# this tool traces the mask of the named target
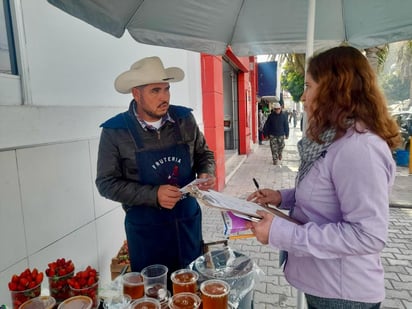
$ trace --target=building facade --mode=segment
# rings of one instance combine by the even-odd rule
[[[204,131],[210,147],[215,153],[217,164],[217,190],[224,189],[225,182],[225,116],[231,118],[232,135],[226,134],[233,142],[232,150],[240,154],[247,154],[256,140],[256,98],[255,57],[237,58],[229,48],[225,55],[213,56],[182,50],[138,44],[127,34],[120,39],[112,37],[62,12],[44,1],[20,0],[3,1],[10,6],[10,16],[0,15],[2,26],[1,48],[0,99],[0,241],[2,255],[0,262],[0,304],[12,305],[7,284],[13,274],[19,274],[27,267],[45,271],[48,263],[60,258],[72,259],[78,271],[90,265],[99,270],[102,282],[110,281],[110,263],[125,238],[123,221],[125,216],[119,204],[106,200],[99,195],[94,184],[100,126],[104,120],[126,109],[132,97],[117,93],[113,86],[114,78],[138,59],[147,56],[159,56],[166,66],[180,66],[187,74],[182,82],[171,85],[172,103],[192,108],[200,127]],[[225,97],[223,70],[230,67],[233,84],[230,99]],[[45,278],[43,288],[49,287]],[[9,61],[3,56],[12,54]]]

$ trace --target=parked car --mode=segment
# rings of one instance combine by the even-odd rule
[[[398,124],[402,138],[402,142],[401,149],[406,150],[410,150],[410,138],[412,135],[412,112],[410,111],[406,111],[402,112],[397,112],[392,114],[392,115]]]

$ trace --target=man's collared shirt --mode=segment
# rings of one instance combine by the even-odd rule
[[[144,120],[140,118],[136,110],[135,106],[133,106],[133,111],[136,118],[144,130],[153,130],[157,131],[158,129],[155,127],[149,124]],[[159,128],[163,126],[167,121],[170,121],[171,123],[175,123],[175,122],[169,114],[168,112],[167,114],[162,117],[160,126]]]

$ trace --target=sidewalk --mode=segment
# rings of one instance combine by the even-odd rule
[[[398,167],[396,180],[391,197],[390,220],[388,243],[382,255],[382,262],[385,268],[387,294],[386,299],[381,308],[386,309],[403,309],[412,308],[412,259],[410,258],[412,251],[412,176],[408,176],[408,168]],[[293,186],[299,162],[296,144],[301,137],[300,129],[291,128],[290,136],[286,143],[281,165],[273,166],[268,141],[261,145],[255,145],[252,153],[247,156],[235,156],[227,158],[226,186],[223,192],[243,199],[255,190],[252,178],[256,178],[262,188],[288,188]],[[265,274],[255,286],[254,299],[254,309],[297,308],[297,290],[291,287],[284,278],[282,270],[278,266],[278,250],[262,245],[253,238],[229,241],[229,247],[250,257]],[[205,242],[209,242],[226,239],[223,235],[223,224],[220,212],[216,209],[203,207],[203,226]]]

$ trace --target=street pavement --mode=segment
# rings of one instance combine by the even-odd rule
[[[388,241],[382,255],[382,260],[385,270],[386,298],[381,307],[385,309],[412,309],[412,178],[407,167],[397,167],[396,180],[390,200],[390,217]],[[226,186],[222,193],[241,198],[245,198],[256,189],[251,178],[256,178],[262,188],[268,188],[279,189],[293,187],[299,162],[296,145],[301,136],[299,128],[291,128],[290,136],[286,143],[282,161],[280,165],[273,165],[268,140],[262,145],[254,145],[252,153],[248,155],[228,155],[226,162]],[[304,303],[297,290],[289,285],[285,279],[282,271],[278,266],[278,250],[261,244],[254,238],[228,240],[228,247],[247,256],[256,264],[257,279],[254,287],[253,302],[253,308],[257,309],[274,308],[297,308],[299,303]],[[205,243],[226,239],[223,233],[224,227],[221,213],[218,209],[202,206],[203,214],[203,230]]]

